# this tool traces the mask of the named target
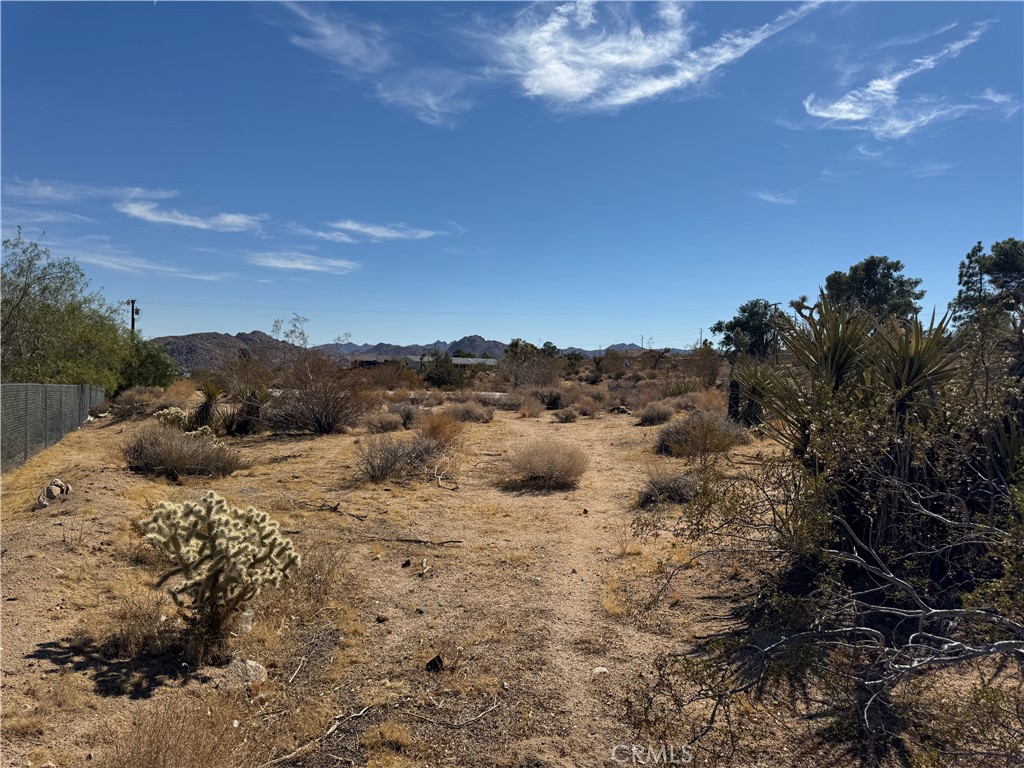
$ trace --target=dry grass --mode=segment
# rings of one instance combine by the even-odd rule
[[[693,472],[675,472],[674,471],[653,473],[639,493],[638,506],[642,508],[658,504],[684,504],[695,498],[699,492],[700,488],[699,477]]]
[[[462,422],[481,423],[488,423],[493,420],[495,410],[493,406],[486,407],[478,403],[469,401],[465,401],[450,406],[446,408],[445,412],[449,413],[458,420]]]
[[[465,430],[465,423],[461,421],[453,414],[447,411],[431,412],[421,418],[418,425],[419,432],[423,437],[438,443],[446,450],[452,450],[460,446]]]
[[[555,411],[553,415],[553,421],[560,423],[573,423],[577,421],[579,417],[578,411],[573,407],[566,407]]]
[[[215,766],[226,768],[253,768],[263,762],[257,732],[248,725],[248,713],[243,705],[230,695],[213,695],[201,700],[165,702],[137,715],[121,738],[117,738],[111,751],[97,762],[98,768],[211,768]]]
[[[369,436],[357,446],[357,465],[360,472],[370,483],[381,483],[391,480],[406,478],[425,471],[430,468],[447,453],[445,446],[441,441],[420,434],[411,438],[399,438],[389,434]]]
[[[588,466],[588,458],[584,451],[574,446],[551,440],[543,440],[520,446],[514,450],[510,458],[512,476],[504,480],[505,487],[511,489],[551,491],[575,488]]]
[[[176,481],[185,475],[204,476],[223,476],[247,467],[249,463],[238,453],[217,440],[213,436],[196,433],[184,433],[177,429],[160,425],[146,425],[123,446],[122,454],[130,469],[135,472],[167,477]]]

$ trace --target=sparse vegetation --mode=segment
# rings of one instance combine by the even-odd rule
[[[651,426],[663,424],[673,418],[675,414],[675,409],[670,405],[664,402],[656,402],[648,405],[639,413],[638,422],[638,426]]]
[[[248,462],[236,451],[221,443],[210,431],[189,433],[176,428],[162,425],[149,425],[141,428],[138,433],[124,445],[122,452],[129,469],[135,472],[164,476],[176,481],[185,476],[224,476],[248,466]]]
[[[547,491],[572,489],[576,487],[589,464],[585,452],[574,446],[552,440],[543,440],[519,446],[512,453],[510,459],[511,475],[504,483],[507,488],[514,489]]]
[[[358,372],[345,370],[338,361],[316,352],[306,351],[299,355],[284,373],[283,392],[267,405],[266,421],[269,427],[276,432],[309,432],[315,434],[328,434],[356,425],[361,417],[380,405],[380,396],[368,388],[365,381]]]
[[[177,605],[188,611],[190,626],[202,651],[219,649],[236,614],[266,586],[280,586],[302,562],[290,539],[281,534],[279,524],[267,514],[250,507],[245,511],[229,506],[225,500],[211,491],[200,502],[160,503],[152,516],[142,522],[147,538],[167,556],[171,567],[161,575],[154,586],[160,588],[170,583],[168,593]]]
[[[698,410],[682,418],[675,419],[666,424],[659,433],[656,449],[657,453],[679,458],[695,459],[701,467],[712,463],[721,455],[735,447],[749,441],[749,437],[745,429],[728,419],[726,415],[716,411]]]

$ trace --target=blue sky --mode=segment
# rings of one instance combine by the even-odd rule
[[[2,3],[2,227],[6,238],[20,225],[57,255],[74,257],[109,301],[138,298],[145,335],[269,330],[274,319],[304,314],[312,343],[325,343],[347,330],[355,342],[421,343],[475,333],[505,341],[515,337],[588,347],[653,338],[654,346],[687,346],[749,298],[782,301],[815,292],[827,274],[874,254],[902,260],[941,311],[955,292],[957,264],[973,244],[1024,236],[1024,31],[1024,3],[562,3],[529,5],[509,3]]]

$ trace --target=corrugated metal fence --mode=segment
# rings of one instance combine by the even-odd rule
[[[57,442],[66,434],[78,428],[87,419],[89,407],[104,400],[104,390],[100,387],[85,385],[4,384],[0,386],[0,471],[5,471],[21,464],[34,454]]]

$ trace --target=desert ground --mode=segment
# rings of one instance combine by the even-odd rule
[[[635,415],[608,413],[559,424],[547,410],[534,417],[499,409],[491,422],[468,424],[451,475],[372,484],[360,476],[357,457],[365,428],[328,436],[255,436],[230,440],[252,466],[221,478],[186,478],[176,483],[128,471],[120,447],[151,420],[96,419],[3,477],[2,627],[3,765],[8,766],[375,766],[607,766],[640,763],[628,702],[658,655],[686,650],[693,636],[715,625],[723,582],[746,578],[713,559],[693,560],[668,537],[638,539],[630,531],[639,492],[654,471],[685,466],[685,461],[654,454],[658,426],[638,427]],[[266,589],[254,603],[251,626],[237,626],[229,642],[230,657],[258,662],[268,670],[266,681],[246,681],[230,663],[189,666],[179,648],[157,646],[152,633],[176,623],[176,609],[152,584],[165,565],[136,525],[160,501],[196,500],[212,488],[234,505],[270,511],[304,556],[304,564],[282,590]],[[590,462],[576,489],[547,492],[504,489],[509,452],[537,439],[552,439],[583,448]],[[764,766],[806,766],[813,746],[801,748],[771,732],[751,736],[765,739]],[[73,486],[67,500],[34,510],[36,496],[55,477]],[[755,441],[730,453],[725,466],[748,464],[769,445]]]

